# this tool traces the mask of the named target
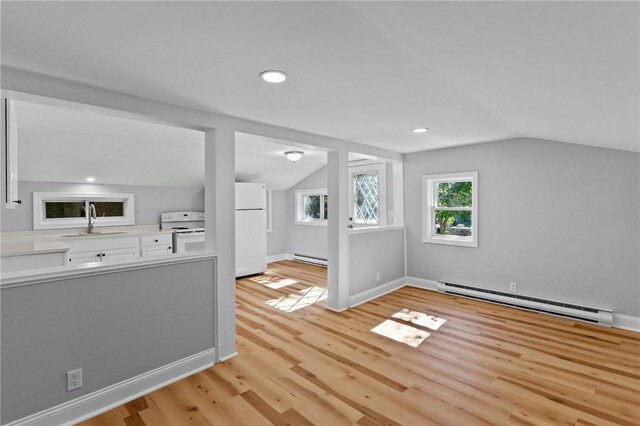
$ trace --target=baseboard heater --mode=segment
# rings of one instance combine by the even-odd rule
[[[483,288],[450,282],[438,281],[437,288],[439,292],[448,294],[464,296],[470,298],[524,309],[591,323],[612,327],[613,317],[612,311],[607,310],[550,300]]]
[[[328,260],[326,259],[294,253],[293,256],[293,260],[321,265],[326,266],[328,265]]]

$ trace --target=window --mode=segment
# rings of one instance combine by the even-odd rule
[[[326,187],[319,189],[296,190],[296,224],[326,226],[328,217],[328,200]]]
[[[350,198],[352,202],[350,206],[351,225],[354,227],[359,227],[382,226],[386,225],[387,214],[386,209],[386,190],[385,167],[384,163],[376,163],[349,167],[351,177],[350,192]]]
[[[477,247],[478,243],[478,172],[465,172],[457,173],[423,176],[423,242],[432,243]]]
[[[130,225],[134,224],[134,194],[90,194],[33,192],[33,217],[34,229],[46,229],[71,228],[87,226],[90,205],[95,206],[96,216],[95,227],[109,226]]]

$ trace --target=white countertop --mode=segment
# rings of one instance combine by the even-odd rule
[[[158,225],[135,225],[131,226],[107,227],[94,228],[97,234],[91,235],[73,235],[82,232],[86,232],[86,228],[65,229],[41,231],[7,232],[0,233],[0,257],[42,254],[46,253],[67,252],[69,249],[67,242],[71,240],[77,240],[131,237],[138,237],[163,233],[171,233],[171,230],[160,230]],[[97,232],[105,232],[105,234],[100,234]],[[113,232],[119,232],[114,235]]]
[[[119,261],[100,262],[51,267],[32,270],[26,270],[3,273],[0,276],[0,290],[34,284],[39,284],[63,279],[76,278],[76,277],[110,273],[127,270],[131,270],[164,265],[190,262],[217,258],[217,252],[204,250],[185,253],[173,254],[150,258],[138,258]]]
[[[12,243],[3,241],[0,247],[0,257],[41,254],[62,252],[66,252],[70,249],[64,242],[57,240],[53,240],[51,241],[42,241],[20,242]]]

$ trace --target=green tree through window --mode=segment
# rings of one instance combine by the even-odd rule
[[[459,182],[440,182],[437,186],[437,200],[435,216],[436,234],[451,235],[453,226],[461,226],[465,228],[471,228],[472,219],[471,215],[472,199],[472,182],[468,181],[463,181]]]

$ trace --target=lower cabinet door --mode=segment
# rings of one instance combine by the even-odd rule
[[[101,261],[100,253],[94,251],[90,252],[70,252],[68,255],[68,264],[74,264],[72,265],[81,264],[92,263]]]
[[[172,254],[172,249],[169,245],[164,247],[156,247],[142,248],[141,251],[141,256],[144,257],[157,257]]]
[[[132,259],[139,257],[139,248],[129,248],[127,249],[121,249],[107,250],[103,251],[102,261],[122,261]]]

